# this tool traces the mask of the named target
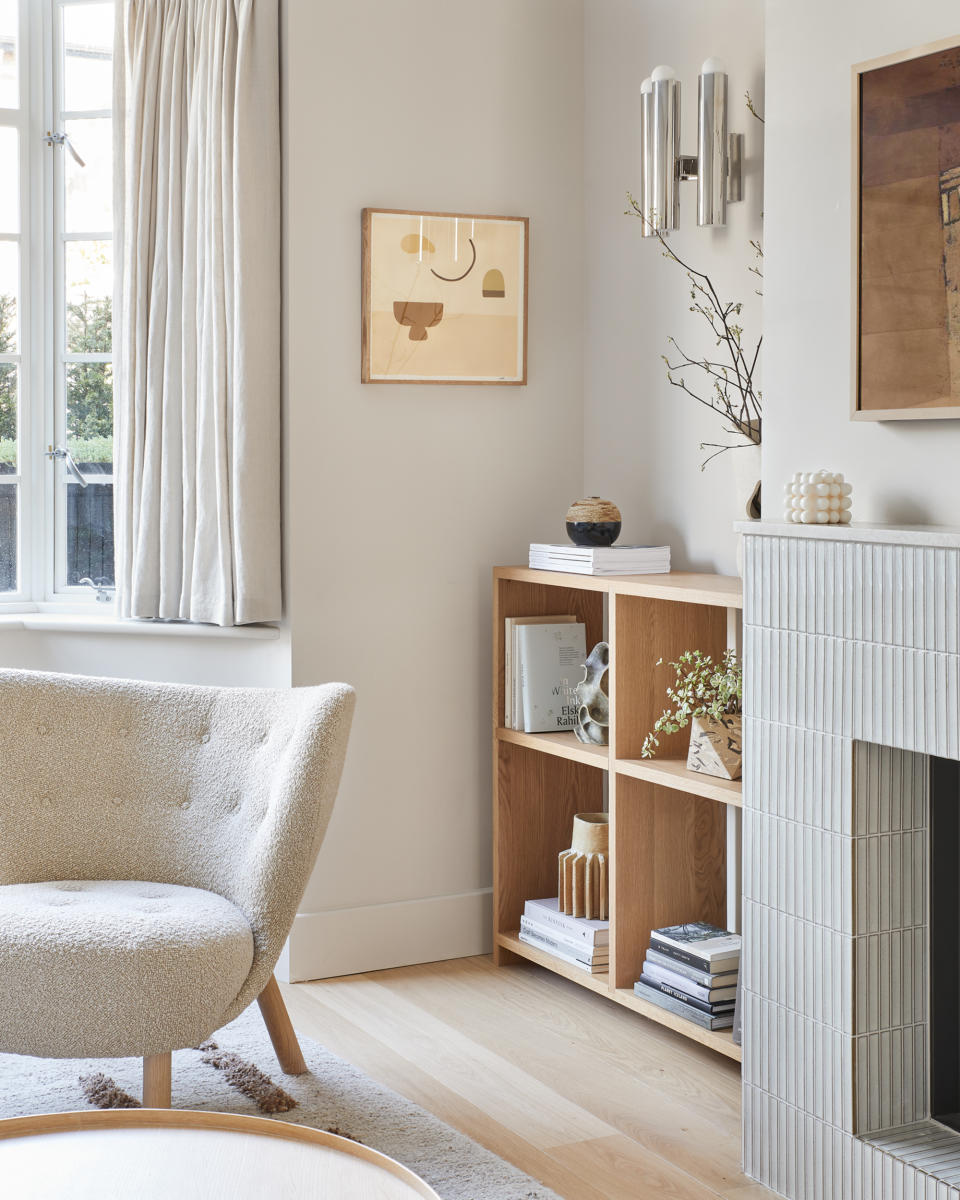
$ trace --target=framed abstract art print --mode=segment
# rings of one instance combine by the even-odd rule
[[[368,208],[362,211],[362,273],[361,378],[364,383],[409,383],[521,385],[526,383],[528,256],[528,220],[524,218],[442,213],[424,213]]]

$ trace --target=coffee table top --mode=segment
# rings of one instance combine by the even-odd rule
[[[186,1110],[127,1109],[53,1114],[0,1120],[0,1173],[4,1194],[27,1200],[102,1200],[106,1196],[127,1196],[143,1200],[255,1200],[275,1196],[298,1200],[408,1200],[412,1197],[440,1200],[435,1192],[405,1167],[364,1145],[316,1129],[263,1118]]]

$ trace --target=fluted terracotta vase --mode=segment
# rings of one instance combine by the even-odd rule
[[[559,909],[567,915],[596,920],[608,920],[609,815],[605,813],[582,813],[574,816],[572,847],[559,855],[559,874],[558,885]]]

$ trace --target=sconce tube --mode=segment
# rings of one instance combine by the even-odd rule
[[[652,208],[647,217],[659,232],[679,229],[680,92],[680,83],[671,67],[659,66],[652,72],[653,129],[652,152]]]
[[[728,157],[727,114],[728,77],[717,59],[709,59],[704,63],[699,79],[698,102],[698,161],[697,182],[698,226],[726,225]]]
[[[641,237],[652,237],[656,234],[652,223],[653,201],[653,172],[654,134],[653,85],[650,78],[645,78],[641,85],[641,208],[643,215]]]

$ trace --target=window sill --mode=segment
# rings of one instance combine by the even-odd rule
[[[110,635],[177,637],[254,640],[277,640],[280,630],[273,625],[252,625],[227,627],[179,622],[157,622],[142,620],[122,620],[112,616],[26,612],[0,614],[0,632],[24,631]]]

